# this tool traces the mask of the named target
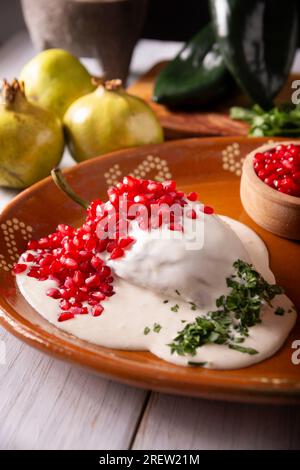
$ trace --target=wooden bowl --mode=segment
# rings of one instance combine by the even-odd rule
[[[255,172],[253,165],[253,161],[254,155],[258,152],[264,152],[272,149],[281,143],[285,145],[291,144],[300,145],[300,140],[288,141],[264,144],[249,153],[245,159],[243,166],[240,189],[241,200],[245,210],[252,219],[259,225],[265,229],[277,235],[294,240],[300,240],[300,197],[291,196],[277,191],[261,181]]]

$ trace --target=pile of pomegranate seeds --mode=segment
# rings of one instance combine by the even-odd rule
[[[72,318],[76,315],[91,314],[95,316],[101,315],[103,310],[102,302],[114,294],[111,270],[105,263],[104,258],[115,259],[121,258],[130,247],[135,240],[128,236],[127,230],[131,220],[137,220],[141,228],[157,228],[164,223],[163,211],[159,216],[157,220],[153,221],[151,215],[151,205],[169,207],[177,203],[182,207],[187,204],[187,200],[196,202],[198,195],[194,191],[186,195],[176,189],[175,181],[166,181],[162,183],[149,180],[140,180],[127,175],[120,183],[108,190],[108,201],[104,203],[99,200],[93,200],[87,211],[88,215],[85,222],[80,228],[76,229],[68,225],[60,224],[55,232],[46,237],[28,242],[28,250],[23,257],[23,263],[16,264],[13,269],[14,274],[24,273],[41,281],[49,279],[57,281],[57,288],[52,288],[47,291],[47,296],[59,300],[61,313],[57,321],[64,321]],[[182,230],[182,226],[169,211],[168,226],[169,230]],[[133,204],[146,210],[146,218],[140,218],[140,211],[136,211],[132,217],[127,212]],[[122,202],[126,196],[126,217],[122,217]],[[213,209],[205,205],[202,211],[206,214],[213,214]],[[196,211],[192,209],[186,214],[193,219],[197,217]],[[110,218],[114,218],[113,228],[110,232]]]
[[[300,197],[300,146],[291,144],[286,146],[281,144],[270,150],[263,153],[256,153],[254,157],[254,169],[259,178],[266,184],[280,192],[293,196]]]

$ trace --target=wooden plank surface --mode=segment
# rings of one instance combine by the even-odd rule
[[[147,392],[113,382],[93,375],[89,372],[58,361],[22,343],[12,336],[0,329],[0,340],[4,341],[6,346],[6,364],[0,365],[0,449],[127,449],[135,432]]]
[[[181,449],[185,450],[218,449],[234,450],[243,449],[300,449],[300,407],[286,406],[255,405],[218,402],[171,396],[154,393],[149,401],[132,447],[134,449],[163,449],[172,450]]]

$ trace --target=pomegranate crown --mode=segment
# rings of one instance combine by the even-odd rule
[[[105,80],[104,78],[100,77],[92,77],[92,84],[97,87],[99,86],[103,86],[106,90],[111,91],[115,91],[120,89],[121,87],[122,89],[122,80],[117,78],[118,79]]]
[[[15,99],[17,94],[21,94],[24,98],[25,94],[25,86],[23,81],[19,81],[15,79],[10,83],[5,79],[3,79],[1,85],[0,92],[4,103],[8,104],[13,103]]]

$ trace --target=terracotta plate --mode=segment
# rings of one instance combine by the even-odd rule
[[[249,368],[231,371],[218,371],[195,368],[178,367],[165,362],[146,352],[132,352],[102,348],[78,339],[52,326],[30,307],[20,294],[10,270],[12,264],[25,248],[28,239],[43,236],[54,230],[58,223],[79,224],[84,216],[82,210],[60,192],[49,178],[25,191],[13,200],[0,216],[0,322],[11,332],[28,343],[50,354],[88,368],[103,375],[134,385],[167,392],[219,399],[276,402],[300,402],[300,365],[292,365],[292,341],[300,338],[300,321],[279,353],[270,359]],[[279,283],[285,287],[288,294],[300,312],[300,274],[299,270],[300,244],[273,235],[258,227],[246,214],[241,205],[239,195],[240,172],[243,157],[266,139],[235,138],[195,139],[170,142],[160,145],[127,150],[104,156],[73,167],[66,172],[68,180],[79,194],[88,199],[103,197],[108,186],[116,182],[124,175],[131,173],[138,177],[176,178],[180,189],[199,191],[202,200],[215,207],[217,212],[233,217],[251,227],[260,235],[267,245],[270,253],[271,265]]]
[[[147,73],[139,78],[134,84],[129,87],[130,92],[146,100],[157,114],[165,133],[168,138],[176,138],[202,136],[237,136],[235,135],[247,136],[249,125],[241,121],[233,120],[228,116],[230,107],[235,106],[251,106],[250,102],[245,96],[238,92],[232,96],[222,100],[220,104],[215,104],[207,108],[203,108],[188,112],[181,110],[170,109],[166,106],[155,103],[152,100],[153,89],[155,80],[159,72],[167,62],[161,62],[152,67]],[[276,99],[276,103],[291,102],[291,95],[294,91],[291,86],[292,82],[300,78],[300,74],[291,74],[288,79],[284,87]]]

